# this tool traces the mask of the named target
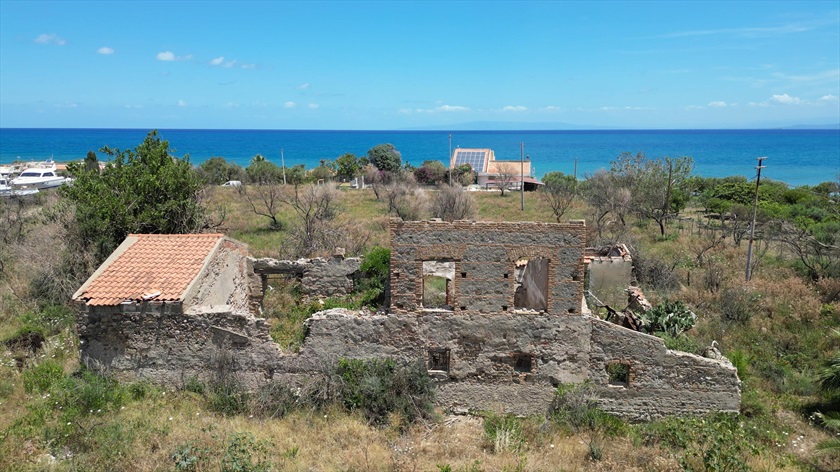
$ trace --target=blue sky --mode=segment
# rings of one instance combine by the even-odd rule
[[[226,128],[240,129],[408,129],[474,122],[548,123],[639,129],[764,127],[840,123],[840,1],[656,2],[211,2],[76,2],[0,1],[0,127]]]

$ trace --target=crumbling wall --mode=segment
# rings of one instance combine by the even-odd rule
[[[340,253],[328,259],[320,258],[291,260],[278,260],[269,258],[251,259],[254,272],[260,276],[265,276],[275,274],[301,278],[301,288],[304,295],[318,297],[344,296],[351,293],[354,287],[354,276],[359,270],[361,263],[361,258],[345,258]]]
[[[187,379],[194,378],[207,382],[225,375],[234,375],[246,388],[255,388],[273,376],[272,366],[276,365],[280,350],[270,337],[266,322],[247,313],[231,313],[226,305],[217,307],[209,306],[183,314],[181,304],[148,302],[109,307],[85,307],[79,315],[78,324],[82,362],[126,380],[149,379],[159,384],[182,387]]]
[[[227,305],[232,312],[247,312],[252,305],[253,299],[261,297],[258,280],[252,268],[248,253],[247,247],[243,244],[228,238],[223,238],[213,253],[209,257],[207,263],[200,273],[187,289],[185,294],[183,303],[184,307]]]
[[[520,259],[542,257],[548,260],[548,273],[547,314],[580,314],[580,302],[582,294],[582,255],[586,227],[582,224],[555,224],[524,222],[484,222],[462,221],[451,222],[433,221],[407,222],[393,218],[390,222],[391,246],[391,268],[390,277],[391,297],[390,312],[395,313],[408,313],[423,310],[423,264],[427,261],[455,261],[455,276],[450,287],[452,310],[457,313],[501,313],[514,311],[515,279],[516,262]]]
[[[282,357],[274,378],[282,381],[299,380],[300,372],[318,371],[341,357],[362,358],[392,358],[407,362],[419,362],[432,369],[430,353],[443,351],[448,357],[448,371],[429,371],[436,382],[436,401],[439,406],[452,411],[486,410],[503,411],[521,415],[544,414],[551,408],[557,386],[588,381],[593,385],[598,404],[604,410],[630,420],[649,420],[669,415],[706,413],[712,411],[738,412],[741,386],[735,368],[726,361],[718,361],[666,349],[661,339],[619,327],[590,316],[556,316],[535,313],[499,314],[422,312],[409,314],[367,315],[341,309],[319,312],[307,321],[308,335],[299,355]],[[611,382],[606,365],[620,363],[628,366],[626,386]]]
[[[740,382],[735,367],[727,360],[714,360],[687,353],[668,350],[661,339],[621,327],[596,318],[591,318],[592,330],[590,356],[590,372],[592,383],[598,387],[599,405],[605,410],[622,417],[637,420],[648,420],[671,414],[700,414],[712,411],[738,412],[740,403]],[[624,363],[630,368],[626,386],[610,384],[606,366],[611,363]]]

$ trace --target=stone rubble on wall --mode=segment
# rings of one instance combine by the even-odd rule
[[[354,287],[354,278],[361,265],[361,259],[356,257],[345,258],[339,254],[328,259],[320,258],[291,260],[278,260],[269,258],[251,259],[254,272],[260,275],[266,275],[277,274],[300,278],[303,295],[314,297],[324,297],[341,296],[350,294]]]

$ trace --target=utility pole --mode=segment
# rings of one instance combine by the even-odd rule
[[[285,186],[287,184],[286,177],[285,167],[284,158],[284,152],[282,148],[281,149],[281,163],[283,174],[283,181]]]
[[[751,263],[752,249],[754,238],[757,213],[758,193],[759,189],[761,169],[766,168],[762,164],[762,160],[767,159],[766,155],[765,157],[758,157],[757,175],[756,182],[752,222],[747,252],[747,258],[745,276],[746,282],[749,282],[751,278]]]
[[[524,211],[524,143],[520,141],[520,148],[521,172],[520,176],[521,204],[521,211]]]
[[[451,188],[452,184],[452,174],[454,170],[454,163],[452,160],[452,136],[450,132],[449,137],[449,157],[450,161],[449,180],[449,185]]]

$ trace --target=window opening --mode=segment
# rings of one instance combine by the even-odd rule
[[[612,385],[626,387],[629,385],[629,379],[630,367],[628,363],[618,362],[611,362],[606,365],[606,369],[609,379],[609,384]]]
[[[455,265],[454,261],[423,261],[423,289],[422,306],[427,309],[441,309],[452,310],[452,295],[451,293],[452,281],[455,275]]]
[[[428,370],[443,371],[449,372],[450,366],[450,350],[443,348],[437,348],[435,349],[429,349],[428,354]]]
[[[527,309],[541,311],[547,311],[548,275],[548,259],[543,257],[530,258],[532,259],[522,258],[516,261],[514,274],[515,278],[515,285],[514,304],[515,308]]]
[[[514,354],[514,371],[522,373],[530,373],[532,370],[532,356],[527,354]]]

